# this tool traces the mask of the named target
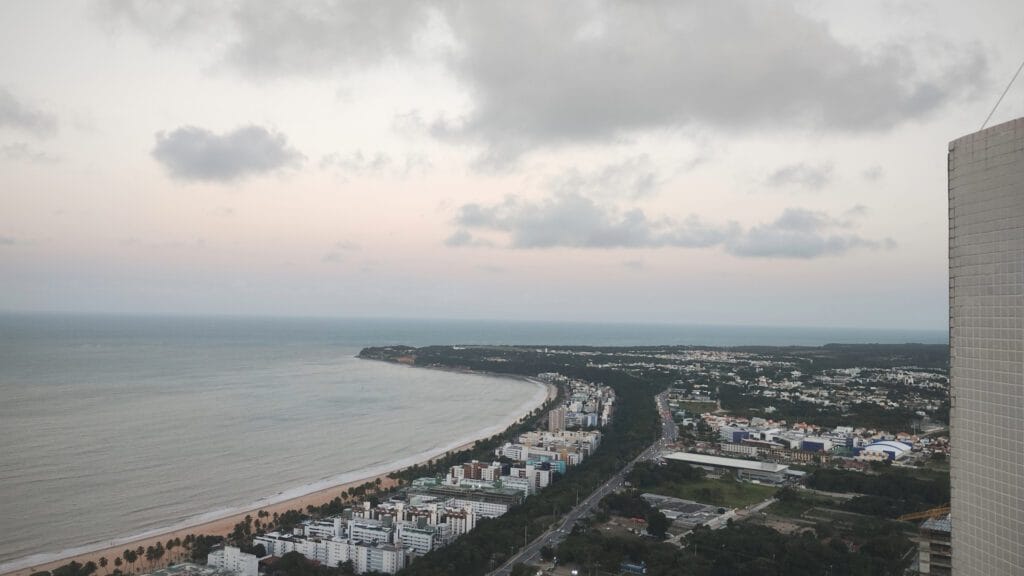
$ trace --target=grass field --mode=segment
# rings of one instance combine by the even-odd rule
[[[652,489],[644,489],[647,492],[689,500],[701,503],[730,508],[741,508],[764,500],[773,496],[778,491],[775,487],[735,481],[729,478],[717,479],[706,478],[701,480],[682,483],[663,484]]]
[[[687,417],[695,417],[707,412],[714,412],[718,407],[716,402],[706,402],[685,401],[678,403],[678,409],[685,410]]]
[[[834,507],[836,504],[833,499],[827,497],[804,492],[798,492],[795,499],[787,501],[780,500],[774,503],[765,509],[766,513],[782,517],[793,518],[800,518],[806,512],[812,508],[817,507]]]

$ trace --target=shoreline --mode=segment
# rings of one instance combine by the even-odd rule
[[[391,462],[350,472],[283,491],[273,496],[264,496],[245,506],[208,512],[194,516],[177,524],[127,536],[79,546],[51,553],[39,553],[0,564],[0,576],[28,576],[35,572],[52,570],[73,561],[84,564],[90,561],[98,564],[101,557],[106,557],[110,564],[105,568],[98,568],[96,575],[102,576],[113,571],[113,561],[126,549],[154,546],[175,538],[183,538],[189,534],[228,535],[237,523],[258,511],[280,514],[293,509],[305,510],[307,506],[320,506],[328,503],[347,489],[380,480],[380,488],[384,491],[397,485],[388,475],[413,466],[423,465],[441,456],[470,450],[477,442],[503,432],[527,415],[557,396],[557,387],[534,378],[494,373],[472,372],[481,375],[502,378],[511,378],[534,384],[538,389],[530,398],[517,406],[499,423],[476,431],[471,439],[457,439],[447,445],[425,451]],[[148,572],[157,568],[140,568],[135,574]]]

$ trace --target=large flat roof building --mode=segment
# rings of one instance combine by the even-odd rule
[[[780,483],[784,481],[789,469],[787,465],[749,460],[729,458],[703,454],[682,452],[663,453],[663,458],[709,469],[734,471],[739,479],[763,481],[773,483]]]
[[[1024,345],[1024,117],[968,135],[950,142],[948,157],[950,365],[951,397],[952,573],[957,576],[1020,574],[1024,569]]]

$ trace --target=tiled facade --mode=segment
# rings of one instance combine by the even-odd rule
[[[1009,574],[1024,574],[1024,117],[958,139],[950,143],[948,161],[949,225],[949,287],[952,414],[951,418],[952,532],[953,574],[959,576]]]

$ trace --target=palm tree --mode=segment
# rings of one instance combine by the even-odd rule
[[[106,568],[108,564],[108,561],[106,557],[100,557],[98,563],[101,568],[104,568],[104,573],[106,573],[105,567]]]
[[[114,558],[115,573],[116,572],[120,572],[120,569],[123,563],[122,558],[119,556]]]
[[[124,555],[124,559],[129,565],[129,572],[133,573],[134,569],[134,564],[138,557],[138,554],[133,550],[125,550]]]

